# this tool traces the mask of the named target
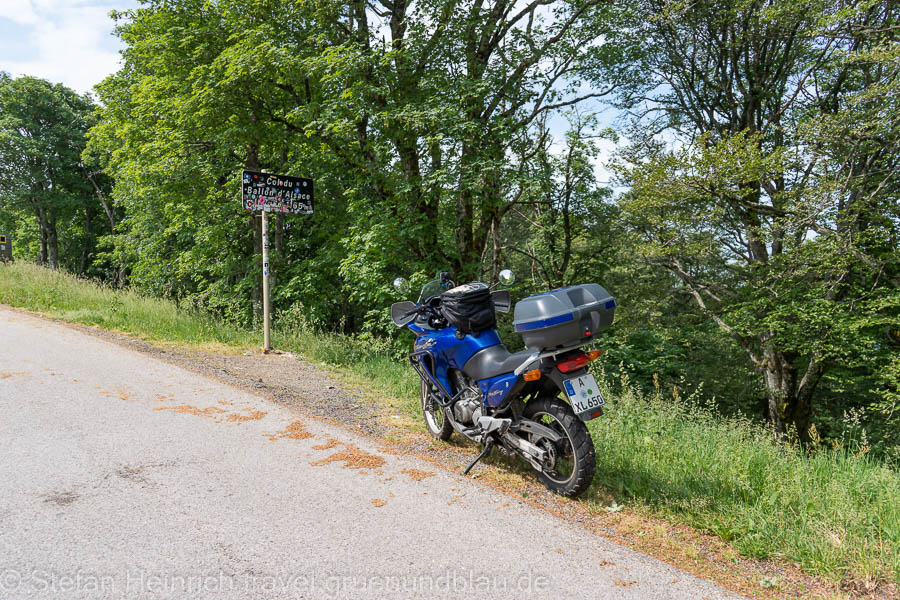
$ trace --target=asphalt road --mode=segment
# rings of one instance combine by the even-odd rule
[[[373,441],[298,415],[265,399],[67,327],[0,307],[0,598],[532,598],[733,598],[733,594],[464,478],[414,458],[387,454]]]

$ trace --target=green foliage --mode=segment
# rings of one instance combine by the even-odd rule
[[[634,26],[613,35],[642,50],[629,68],[631,84],[622,88],[618,102],[633,109],[650,97],[655,105],[634,123],[633,144],[620,155],[619,174],[630,187],[619,202],[643,264],[671,275],[670,291],[690,298],[695,314],[709,320],[744,349],[750,366],[761,374],[767,397],[767,416],[780,432],[795,428],[806,442],[816,411],[812,398],[823,395],[820,385],[831,369],[871,379],[874,395],[863,391],[857,400],[872,409],[895,406],[896,388],[890,368],[900,347],[891,332],[900,318],[897,306],[900,283],[896,170],[900,139],[893,113],[897,86],[896,15],[887,2],[837,5],[802,3],[795,10],[774,2],[683,3],[649,0],[622,10],[623,19]],[[646,125],[664,128],[677,142],[668,144],[637,129]],[[814,90],[804,86],[811,78],[817,82]]]
[[[6,233],[12,236],[16,255],[21,258],[37,260],[54,268],[61,266],[83,273],[98,273],[92,268],[94,247],[98,236],[108,232],[100,218],[91,175],[81,158],[85,134],[94,121],[92,100],[61,85],[26,76],[13,79],[0,72],[0,219]]]
[[[519,148],[522,153],[534,157],[530,160],[524,160],[518,197],[504,218],[499,234],[500,239],[495,239],[492,260],[494,268],[498,268],[501,260],[521,274],[530,274],[528,285],[519,287],[525,292],[545,291],[583,281],[588,276],[604,281],[618,248],[615,226],[619,219],[619,210],[611,200],[612,191],[597,184],[594,173],[594,164],[598,157],[598,139],[615,137],[610,130],[599,131],[595,117],[570,111],[567,116],[570,127],[565,136],[564,146],[557,153],[551,150],[552,139],[543,122],[537,136],[540,146]]]
[[[190,301],[244,324],[257,317],[260,291],[257,270],[259,243],[252,220],[237,207],[237,178],[241,167],[313,176],[317,183],[316,216],[300,226],[291,219],[276,227],[276,309],[283,310],[300,300],[320,323],[383,335],[389,328],[380,308],[391,297],[387,284],[395,275],[452,269],[460,279],[483,274],[478,261],[490,233],[536,180],[527,150],[535,138],[548,143],[543,123],[552,110],[580,100],[576,93],[586,61],[607,61],[603,48],[583,45],[602,31],[605,9],[601,2],[533,4],[519,11],[483,11],[479,3],[385,3],[379,16],[390,19],[390,43],[378,34],[379,18],[362,3],[183,2],[146,1],[141,8],[116,14],[119,35],[126,44],[123,69],[99,86],[102,122],[91,132],[88,154],[115,179],[115,200],[127,216],[110,248],[110,259],[128,266],[131,282],[146,292]],[[578,270],[591,253],[581,250],[570,263]],[[584,174],[584,152],[579,150],[575,162]],[[325,298],[318,293],[324,286],[335,292]],[[581,196],[590,184],[579,183]]]

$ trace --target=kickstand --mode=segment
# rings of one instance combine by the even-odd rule
[[[471,470],[482,458],[486,456],[493,446],[493,442],[489,439],[485,444],[484,448],[479,454],[469,465],[463,472],[462,475],[466,477]]]

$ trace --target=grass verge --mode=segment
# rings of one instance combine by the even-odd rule
[[[616,381],[619,394],[607,389],[608,408],[604,416],[588,424],[597,448],[597,482],[588,493],[587,501],[602,501],[612,492],[627,508],[681,523],[722,537],[744,556],[784,561],[831,579],[900,580],[900,473],[867,457],[864,448],[828,447],[805,453],[779,445],[765,428],[740,418],[726,419],[689,399],[641,395],[624,381]],[[63,320],[127,333],[147,340],[214,350],[238,351],[259,348],[259,333],[230,326],[203,314],[179,310],[173,303],[107,287],[27,264],[0,265],[0,303],[35,311]],[[387,403],[414,411],[417,388],[415,376],[405,364],[388,356],[386,345],[335,334],[322,334],[297,326],[273,332],[278,347],[342,370],[390,399]],[[598,373],[603,381],[610,382],[606,374]]]
[[[597,478],[638,510],[715,534],[744,556],[797,564],[807,571],[833,579],[853,579],[871,582],[900,580],[900,473],[868,457],[864,448],[820,447],[808,452],[776,443],[770,430],[741,418],[724,418],[711,409],[688,400],[641,395],[625,382],[604,416],[588,424],[598,452]]]

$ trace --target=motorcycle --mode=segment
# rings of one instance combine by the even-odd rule
[[[604,400],[587,365],[600,356],[600,350],[583,351],[583,347],[591,342],[612,323],[616,301],[605,289],[596,284],[575,285],[524,298],[515,304],[513,326],[523,339],[526,349],[511,354],[501,341],[496,328],[496,312],[509,312],[512,300],[508,290],[495,290],[480,281],[457,286],[446,272],[424,285],[416,302],[397,302],[390,307],[393,324],[410,329],[416,337],[409,361],[420,377],[420,401],[426,429],[435,438],[447,441],[454,431],[484,447],[462,474],[466,474],[495,447],[504,453],[524,459],[547,488],[560,495],[574,497],[588,489],[595,474],[595,449],[585,423],[602,415]],[[512,285],[515,276],[505,269],[499,273],[499,284]],[[397,278],[394,286],[401,290],[409,289],[405,279]]]

